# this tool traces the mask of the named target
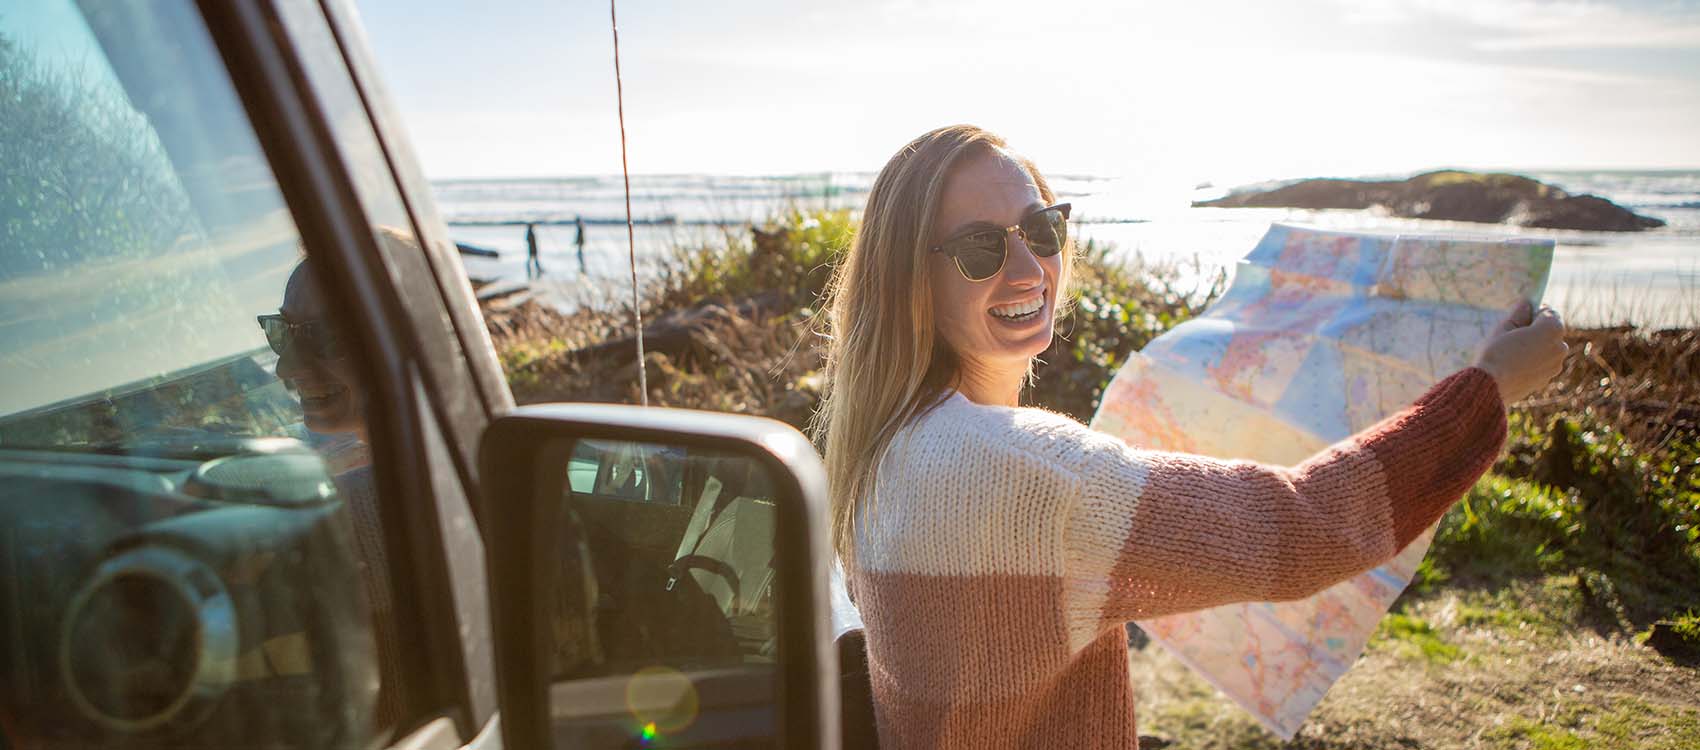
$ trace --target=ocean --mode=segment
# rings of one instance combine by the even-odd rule
[[[1590,193],[1667,222],[1664,228],[1635,233],[1535,230],[1501,225],[1400,219],[1369,211],[1190,208],[1191,201],[1223,195],[1229,186],[1154,187],[1132,178],[1054,175],[1050,181],[1061,199],[1073,202],[1076,236],[1110,244],[1129,261],[1178,268],[1178,289],[1193,290],[1218,273],[1229,272],[1274,221],[1357,231],[1475,236],[1549,237],[1557,243],[1546,299],[1576,325],[1700,326],[1700,170],[1518,171],[1574,194]],[[544,277],[533,287],[547,300],[563,306],[629,282],[622,179],[616,175],[535,179],[442,180],[431,183],[454,240],[498,251],[498,258],[465,257],[466,268],[474,278],[506,281],[525,279],[525,222],[535,222]],[[791,207],[861,209],[875,174],[838,172],[775,176],[687,175],[636,175],[631,180],[639,277],[651,277],[674,248],[714,247]],[[576,251],[574,219],[582,217],[586,226],[583,265]]]

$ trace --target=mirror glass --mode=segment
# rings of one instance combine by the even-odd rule
[[[555,590],[539,597],[545,628],[552,640],[550,706],[556,748],[607,747],[768,746],[777,731],[778,634],[774,563],[777,500],[770,470],[756,457],[686,446],[586,439],[563,444],[549,470],[565,465],[564,481],[553,481],[561,508],[542,548],[542,563],[551,575],[538,579]]]

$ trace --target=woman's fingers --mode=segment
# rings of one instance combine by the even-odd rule
[[[1549,381],[1562,372],[1569,348],[1563,337],[1566,330],[1560,314],[1551,307],[1542,306],[1530,325],[1531,329],[1540,333],[1543,345],[1541,350],[1546,368],[1547,376],[1544,380]]]
[[[1530,324],[1533,316],[1533,306],[1527,299],[1523,299],[1514,307],[1498,328],[1498,332],[1507,332]]]
[[[1545,306],[1537,309],[1526,301],[1518,304],[1487,343],[1476,363],[1494,376],[1500,387],[1502,397],[1508,404],[1541,389],[1562,372],[1568,349],[1564,340],[1565,328],[1562,318],[1557,311]]]

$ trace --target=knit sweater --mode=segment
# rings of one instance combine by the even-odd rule
[[[864,618],[867,656],[882,750],[917,748],[1134,748],[1137,738],[1125,622],[1241,601],[1279,601],[1306,597],[1387,560],[1443,514],[1492,463],[1505,436],[1506,420],[1495,382],[1486,372],[1470,367],[1436,385],[1410,407],[1292,468],[1142,450],[1046,410],[975,405],[958,392],[901,429],[880,463],[872,501],[857,525],[855,555],[847,580]]]

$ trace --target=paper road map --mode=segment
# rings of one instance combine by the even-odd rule
[[[1238,267],[1230,288],[1206,313],[1151,341],[1120,370],[1107,389],[1092,427],[1121,437],[1136,447],[1291,465],[1409,405],[1431,385],[1473,362],[1479,347],[1520,298],[1538,302],[1545,288],[1554,245],[1549,241],[1362,235],[1275,225]],[[1345,581],[1306,601],[1234,605],[1137,623],[1151,636],[1282,738],[1290,739],[1330,686],[1352,665],[1396,597],[1409,583],[1433,536],[1431,528],[1384,566]]]

